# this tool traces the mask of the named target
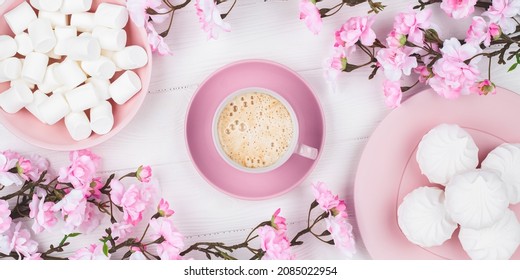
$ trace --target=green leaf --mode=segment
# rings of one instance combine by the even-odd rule
[[[104,255],[108,257],[108,253],[109,249],[107,244],[105,242],[103,245],[103,251]]]
[[[519,64],[520,63],[514,63],[508,70],[508,72],[514,71],[517,67]]]
[[[516,57],[517,64],[520,64],[520,54],[517,54]]]
[[[80,233],[72,233],[67,235],[69,236],[67,237],[76,237],[82,234]]]

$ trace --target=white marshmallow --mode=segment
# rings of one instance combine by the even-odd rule
[[[25,58],[22,69],[22,78],[31,83],[36,84],[42,83],[43,81],[49,60],[49,57],[43,54],[36,52],[30,52]]]
[[[2,98],[2,101],[0,105],[5,112],[12,114],[14,114],[33,101],[33,94],[31,90],[23,83],[13,83],[12,87],[1,94]]]
[[[63,0],[63,2],[60,11],[65,14],[72,14],[77,13],[86,12],[90,10],[92,5],[92,0]]]
[[[59,26],[63,27],[68,25],[68,19],[67,15],[57,12],[41,11],[38,13],[38,17],[42,19],[46,19],[50,21],[53,28]]]
[[[60,60],[62,59],[62,56],[55,53],[54,50],[54,49],[49,52],[45,54],[51,59]]]
[[[118,67],[125,70],[130,70],[140,68],[146,65],[148,61],[148,56],[146,51],[142,47],[133,45],[135,46],[130,46],[126,47],[122,50],[114,53],[112,58]]]
[[[100,58],[101,49],[99,41],[94,38],[87,36],[78,37],[67,39],[66,44],[65,51],[69,58],[76,61],[93,60]]]
[[[112,78],[115,73],[116,67],[114,63],[110,59],[101,56],[98,60],[86,61],[81,62],[81,66],[85,73],[86,73],[92,77],[100,79],[108,80]]]
[[[105,3],[101,3],[98,7],[95,13],[95,17],[96,25],[98,25],[116,29],[121,29],[125,27],[128,21],[129,17],[128,10],[123,6]]]
[[[15,36],[15,40],[17,44],[18,48],[17,51],[20,55],[25,56],[29,53],[34,51],[31,38],[30,38],[28,34],[24,32],[23,32],[21,33],[20,33]]]
[[[47,67],[46,73],[43,82],[40,84],[38,84],[38,89],[42,92],[46,94],[52,92],[62,86],[61,82],[60,82],[56,76],[56,68],[57,68],[59,64],[58,63],[54,63]]]
[[[92,33],[88,32],[83,32],[79,35],[77,36],[79,37],[92,37]]]
[[[58,82],[63,83],[65,87],[65,89],[69,90],[74,88],[86,81],[87,77],[80,67],[76,61],[67,58],[55,68],[55,76],[58,80]]]
[[[36,19],[29,25],[28,32],[32,42],[34,50],[41,53],[46,53],[50,51],[55,47],[56,43],[56,38],[50,22],[48,19]]]
[[[21,73],[22,65],[21,61],[17,58],[13,57],[0,61],[0,83],[2,83],[8,81],[12,81],[17,79],[20,78]]]
[[[110,95],[117,104],[121,105],[125,103],[137,93],[141,90],[142,86],[141,80],[139,76],[135,73],[131,71],[126,71],[116,80],[110,85],[109,90]]]
[[[39,111],[41,116],[48,125],[53,125],[66,116],[70,111],[69,105],[63,96],[59,94],[53,94],[45,101],[38,106]]]
[[[32,90],[34,90],[36,86],[35,84],[31,83],[28,82],[22,79],[15,79],[17,80],[12,80],[10,83],[11,88],[14,84],[21,83],[25,85],[31,89]],[[22,59],[19,60],[22,61]],[[23,61],[22,64],[23,66]]]
[[[65,125],[69,133],[73,140],[80,141],[86,139],[91,135],[92,131],[90,125],[89,119],[84,112],[70,112],[65,118]]]
[[[95,26],[94,15],[94,13],[90,13],[86,12],[84,13],[80,13],[72,14],[71,19],[71,26],[75,26],[79,32],[89,32],[93,30]]]
[[[90,124],[93,131],[97,134],[102,135],[106,134],[112,130],[114,123],[114,119],[112,111],[112,105],[108,101],[104,101],[95,107],[90,110]]]
[[[87,79],[86,83],[91,83],[94,87],[97,95],[100,100],[107,100],[111,98],[109,91],[110,82],[109,80],[105,80],[94,78],[91,78]]]
[[[55,34],[57,41],[56,45],[54,49],[54,53],[58,55],[66,55],[67,45],[67,40],[71,38],[75,38],[77,35],[77,31],[76,27],[68,26],[64,27],[56,27],[55,30]]]
[[[37,5],[39,6],[38,10],[43,11],[51,12],[55,12],[59,11],[62,5],[62,0],[37,0],[38,4]]]
[[[31,0],[29,1],[31,5],[31,6],[38,10],[41,10],[40,0]]]
[[[0,35],[0,60],[2,60],[11,57],[15,55],[18,49],[17,45],[16,40],[11,37],[7,35]]]
[[[123,49],[126,45],[127,39],[127,35],[124,29],[113,29],[101,26],[98,26],[93,29],[92,36],[98,39],[102,49],[113,51],[119,51]]]
[[[45,94],[39,90],[36,90],[33,95],[33,101],[25,107],[30,113],[43,123],[45,123],[45,121],[42,116],[39,110],[39,106],[43,103],[49,99],[49,97]]]
[[[36,14],[31,6],[26,2],[22,0],[22,3],[10,11],[4,14],[4,18],[14,34],[18,34],[26,30],[29,26],[31,22],[37,19]]]
[[[71,111],[76,112],[80,112],[94,107],[98,105],[100,100],[98,98],[96,94],[94,86],[91,84],[86,84],[76,88],[66,93],[65,92],[65,97],[70,107]]]

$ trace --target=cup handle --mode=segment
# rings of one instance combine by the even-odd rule
[[[317,158],[318,154],[318,149],[308,146],[304,144],[299,144],[299,145],[296,150],[295,153],[301,156],[309,159],[314,160]]]

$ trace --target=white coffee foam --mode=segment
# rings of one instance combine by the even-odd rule
[[[281,159],[291,145],[294,133],[294,127],[291,115],[283,103],[271,95],[260,92],[251,92],[249,93],[239,94],[226,104],[221,113],[218,120],[217,129],[220,144],[223,150],[228,157],[243,167],[252,168],[259,168],[268,167],[274,164]]]

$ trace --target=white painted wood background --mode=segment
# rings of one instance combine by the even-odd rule
[[[354,207],[353,190],[357,164],[366,143],[372,132],[389,111],[384,105],[381,86],[381,73],[372,81],[367,80],[370,68],[339,76],[337,92],[332,92],[323,77],[322,65],[329,53],[334,33],[350,16],[367,14],[368,6],[347,7],[333,17],[325,19],[320,35],[314,36],[299,19],[298,0],[238,0],[237,6],[226,19],[232,26],[231,33],[222,33],[218,40],[208,41],[200,28],[193,4],[176,13],[173,28],[167,40],[174,53],[171,57],[155,57],[150,92],[135,119],[120,133],[108,141],[91,149],[103,158],[103,174],[113,173],[124,174],[143,164],[150,164],[160,182],[163,196],[170,201],[175,211],[174,220],[178,228],[185,236],[188,244],[200,241],[217,241],[235,244],[242,241],[250,230],[261,221],[268,219],[279,206],[288,222],[290,238],[304,227],[308,207],[313,198],[309,185],[314,181],[324,181],[347,202],[357,241],[358,254],[354,258],[363,259],[369,257],[362,244],[362,237],[357,229]],[[323,155],[314,171],[299,187],[281,197],[260,201],[246,201],[233,198],[217,191],[202,179],[189,159],[184,139],[184,123],[189,101],[199,84],[211,73],[224,65],[238,60],[259,58],[272,60],[284,64],[298,72],[312,87],[322,104],[325,112],[327,132]],[[65,166],[68,161],[68,153],[45,150],[23,142],[0,125],[0,150],[12,149],[24,153],[37,153],[49,158],[54,167]],[[338,250],[311,238],[305,238],[305,245],[293,248],[299,259],[340,259],[345,258]],[[382,0],[388,7],[377,18],[374,28],[382,41],[390,30],[394,15],[411,7],[416,1]],[[507,66],[493,66],[494,80],[499,86],[519,92],[520,80],[513,78],[516,74],[506,74]],[[465,34],[468,25],[459,24],[453,25],[436,7],[434,19],[443,29],[441,36]],[[96,241],[103,232],[99,229],[89,236],[76,236],[68,250],[76,249]],[[58,233],[38,235],[41,250],[60,241],[62,236]],[[334,5],[336,1],[324,0],[323,4]],[[243,259],[249,255],[238,253]],[[224,12],[227,5],[219,8]],[[193,257],[204,258],[200,254]]]

